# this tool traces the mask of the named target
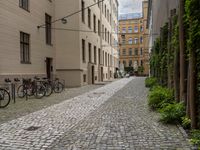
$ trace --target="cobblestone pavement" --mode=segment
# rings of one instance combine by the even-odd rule
[[[156,112],[152,112],[148,109],[146,95],[147,97],[148,90],[144,86],[144,78],[138,78],[132,80],[129,84],[119,91],[112,97],[93,112],[88,116],[73,127],[65,133],[61,140],[58,141],[52,145],[47,149],[56,150],[137,150],[150,149],[154,150],[167,149],[189,150],[191,148],[187,140],[184,135],[181,131],[177,126],[169,125],[164,125],[159,122],[159,116]]]
[[[89,85],[81,87],[76,88],[72,88],[64,89],[66,90],[59,94],[53,94],[49,97],[45,97],[41,99],[35,99],[34,97],[30,97],[27,101],[24,99],[16,99],[16,103],[14,105],[13,101],[5,108],[4,109],[0,109],[0,124],[10,121],[29,114],[34,112],[48,107],[52,105],[57,104],[67,99],[69,99],[87,92],[91,91],[91,90],[99,88],[103,86],[103,85],[98,84],[100,85]],[[105,82],[102,84],[106,84],[110,82]]]
[[[97,109],[111,97],[121,89],[134,78],[128,78],[122,79],[97,89],[73,98],[62,102],[41,110],[22,117],[8,122],[0,125],[0,149],[5,150],[12,150],[31,149],[38,150],[50,148],[51,145],[60,139],[64,136],[66,132],[70,131],[79,122]]]

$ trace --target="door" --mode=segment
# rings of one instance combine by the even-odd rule
[[[52,75],[53,68],[52,63],[52,58],[46,58],[46,70],[47,78],[50,79],[51,79]]]
[[[92,66],[92,84],[94,84],[95,83],[94,78],[94,66]]]
[[[103,77],[104,79],[103,72],[103,67],[101,67],[101,80],[103,83]]]

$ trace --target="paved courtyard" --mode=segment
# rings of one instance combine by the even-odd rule
[[[0,149],[5,150],[36,149],[63,150],[117,150],[164,149],[181,149],[189,150],[191,148],[185,136],[177,126],[169,125],[164,125],[159,122],[159,116],[157,113],[149,111],[147,104],[147,98],[148,90],[144,86],[144,78],[126,78],[114,82],[89,92],[41,110],[20,118],[4,123],[0,125]]]

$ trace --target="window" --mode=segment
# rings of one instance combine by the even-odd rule
[[[143,32],[143,26],[140,27],[140,32]]]
[[[123,64],[125,68],[126,66],[126,61],[124,59]]]
[[[94,31],[96,34],[96,15],[93,15],[93,19]]]
[[[123,49],[123,55],[126,55],[126,49]]]
[[[107,14],[106,16],[106,5],[105,6],[105,11],[104,9],[105,13],[105,14],[104,14],[106,18]]]
[[[105,51],[105,66],[107,66],[107,53]]]
[[[138,54],[138,50],[139,49],[135,48],[135,56],[139,55]]]
[[[100,37],[101,33],[101,27],[100,20],[98,20],[98,34]]]
[[[86,62],[85,55],[85,41],[86,40],[82,39],[82,61],[85,62]]]
[[[91,10],[92,9],[88,8],[88,27],[91,28]]]
[[[99,47],[98,52],[98,59],[100,65],[101,63],[101,49]]]
[[[98,0],[98,6],[100,9],[100,0]]]
[[[143,66],[143,60],[140,61],[141,66]]]
[[[29,0],[19,0],[19,6],[25,10],[29,11]]]
[[[134,38],[134,44],[137,44],[138,42],[138,38]]]
[[[134,32],[137,33],[138,33],[138,26],[135,26],[134,28]]]
[[[132,27],[128,27],[128,33],[132,33]]]
[[[52,20],[51,22],[51,16],[50,16],[47,14],[45,14],[45,18],[46,30],[46,44],[51,45],[52,44],[51,41],[52,43],[51,38],[51,24]]]
[[[92,62],[91,59],[92,59],[91,56],[91,43],[88,43],[88,49],[89,53],[88,51],[89,55],[89,62],[91,63]]]
[[[82,0],[81,4],[82,12],[82,22],[85,23],[85,9],[84,11],[85,7],[85,2]]]
[[[123,27],[122,29],[122,33],[126,33],[126,27]]]
[[[140,55],[143,55],[143,48],[140,48]]]
[[[129,44],[133,44],[133,39],[131,38],[129,38]]]
[[[104,39],[104,25],[102,25],[102,39]]]
[[[20,49],[21,59],[21,63],[30,63],[30,35],[26,33],[22,32],[20,32]]]
[[[140,43],[143,43],[143,37],[140,37]]]
[[[107,41],[107,29],[105,27],[105,41]]]
[[[129,67],[132,67],[132,60],[129,60]]]
[[[97,62],[97,60],[96,57],[97,59],[96,54],[96,46],[94,46],[94,62],[96,65]]]
[[[132,56],[132,48],[130,48],[129,51],[129,55]]]

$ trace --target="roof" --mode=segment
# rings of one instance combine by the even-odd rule
[[[142,13],[129,13],[127,14],[120,14],[119,16],[119,20],[124,20],[133,19],[137,19],[142,18]]]

